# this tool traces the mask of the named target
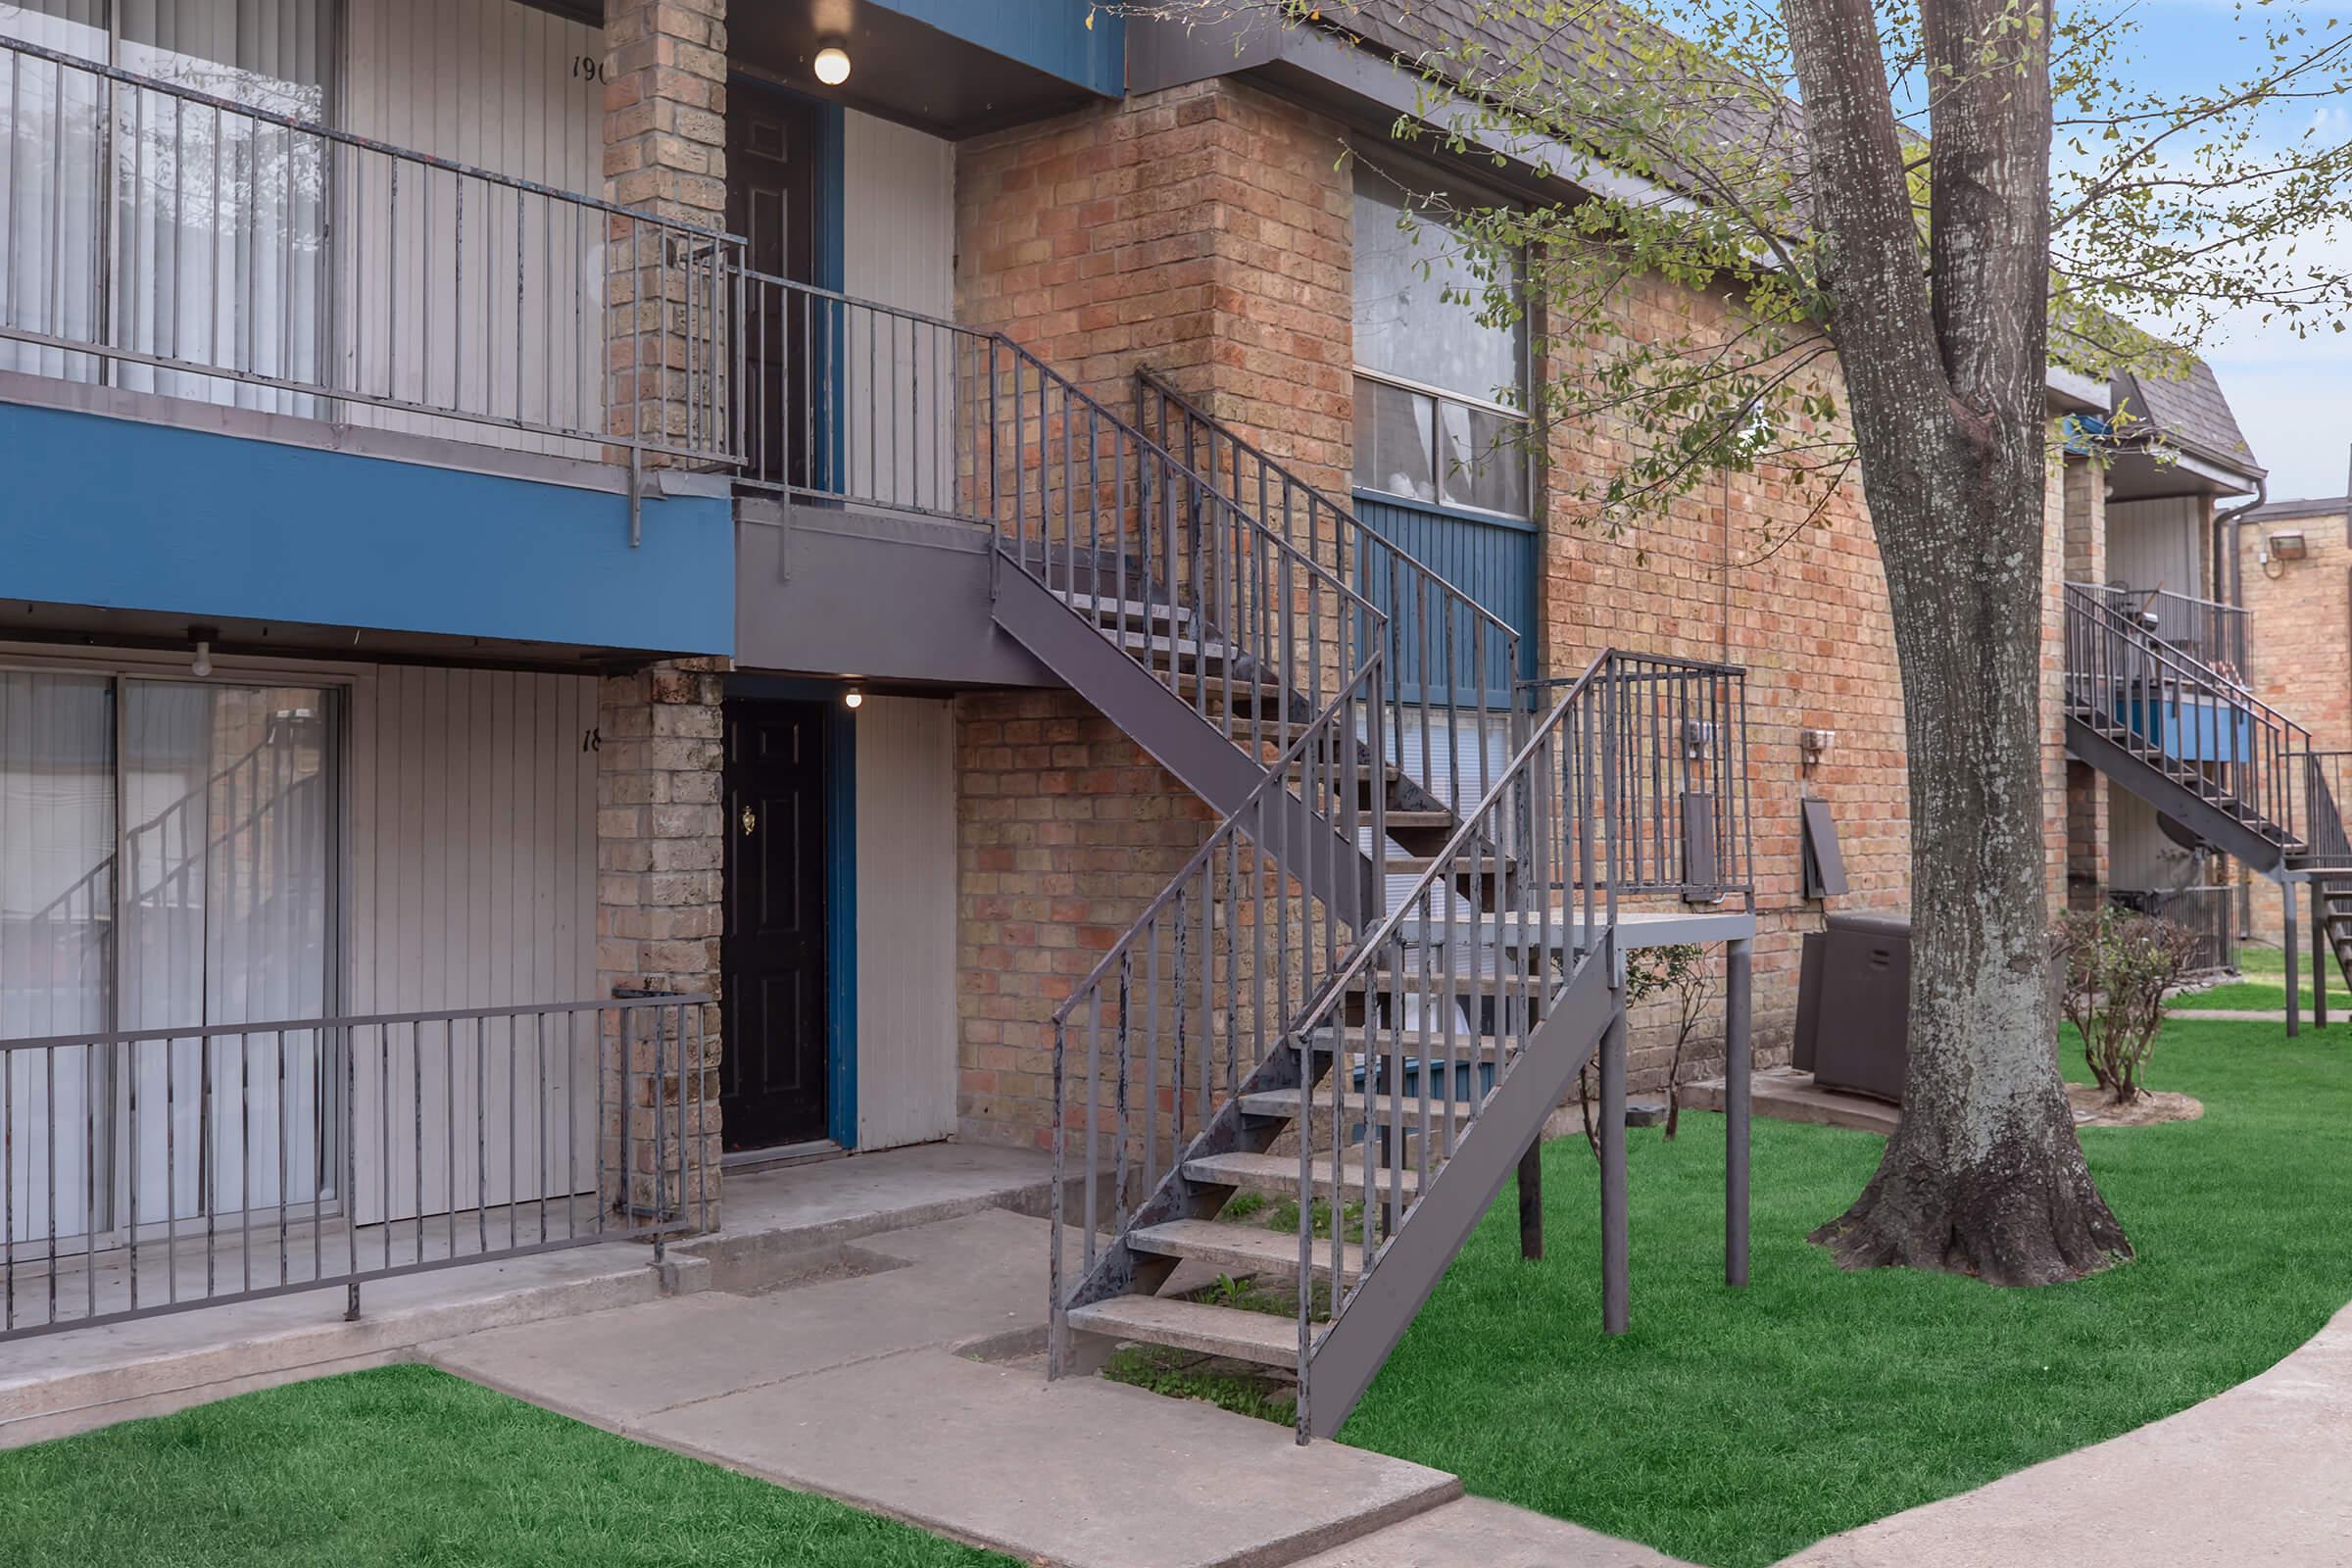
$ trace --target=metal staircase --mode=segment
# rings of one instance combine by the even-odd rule
[[[1055,1013],[1056,1173],[1076,1165],[1078,1198],[1057,1178],[1053,1291],[1055,1372],[1077,1332],[1206,1348],[1296,1370],[1300,1439],[1335,1431],[1581,1069],[1598,1055],[1603,1105],[1604,1326],[1626,1326],[1623,967],[1616,939],[1619,895],[1742,886],[1747,825],[1739,670],[1607,654],[1532,714],[1519,708],[1520,638],[1467,594],[1145,372],[1131,420],[1001,336],[752,272],[741,305],[752,341],[798,345],[791,366],[757,380],[798,413],[778,421],[752,410],[749,473],[805,501],[952,516],[991,528],[995,621],[1224,816],[1221,824]],[[1284,1317],[1156,1294],[1184,1260],[1290,1283],[1296,1311]],[[1297,1207],[1282,1231],[1218,1217],[1240,1194],[1273,1192]]]
[[[2203,601],[2069,583],[2064,588],[2065,717],[2068,751],[2185,828],[2196,838],[2273,881],[2311,883],[2316,924],[2348,984],[2352,984],[2352,847],[2338,807],[2348,754],[2316,752],[2308,730],[2253,696],[2238,673],[2246,658],[2242,630],[2233,630]]]

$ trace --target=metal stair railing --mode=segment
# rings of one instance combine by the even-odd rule
[[[1439,572],[1360,521],[1353,511],[1207,414],[1159,374],[1146,368],[1137,372],[1137,424],[1180,461],[1335,575],[1353,583],[1387,611],[1386,627],[1366,628],[1365,637],[1380,637],[1388,673],[1383,693],[1391,760],[1410,774],[1409,759],[1420,759],[1418,785],[1434,801],[1452,807],[1482,799],[1518,737],[1512,693],[1521,671],[1521,637],[1509,624]],[[1465,760],[1464,737],[1475,737]]]
[[[1124,1287],[1125,1278],[1102,1279],[1128,1232],[1166,1200],[1187,1152],[1242,1094],[1298,1083],[1278,1054],[1293,1011],[1322,990],[1354,947],[1354,934],[1336,907],[1308,892],[1314,880],[1301,855],[1337,858],[1356,832],[1382,833],[1385,803],[1377,790],[1360,806],[1356,789],[1365,757],[1354,730],[1359,710],[1379,721],[1380,655],[1376,649],[1323,712],[1301,730],[1250,799],[1230,815],[1071,991],[1053,1018],[1054,1172],[1051,1266],[1051,1375],[1060,1371],[1068,1308]],[[1298,816],[1281,807],[1290,794],[1304,800],[1332,799],[1335,833],[1313,835],[1295,851],[1286,838]],[[1071,1158],[1081,1151],[1077,1275],[1065,1273],[1065,1202]]]
[[[2072,583],[2064,585],[2065,702],[2069,711],[2129,755],[2239,821],[2249,832],[2292,855],[2304,848],[2296,826],[2298,773],[2312,749],[2309,732],[2254,696],[2243,685],[2160,637],[2116,605],[2111,589]]]
[[[2347,772],[2352,770],[2352,752],[2309,752],[2303,755],[2301,821],[2305,824],[2305,848],[2294,859],[2299,870],[2338,873],[2352,879],[2352,831],[2348,831],[2340,807],[2347,785]]]
[[[1614,652],[1601,654],[1544,716],[1484,797],[1466,809],[1446,844],[1323,991],[1285,1030],[1296,1051],[1343,1040],[1344,1005],[1351,995],[1363,996],[1361,1050],[1339,1056],[1325,1095],[1308,1072],[1307,1109],[1298,1121],[1298,1429],[1302,1442],[1314,1424],[1314,1361],[1433,1190],[1438,1164],[1478,1134],[1481,1116],[1511,1092],[1512,1078],[1553,1003],[1588,964],[1605,963],[1615,1010],[1623,1006],[1616,942],[1622,835],[1608,831],[1621,807],[1620,660]],[[1521,844],[1525,874],[1506,879],[1492,908],[1460,892],[1464,878],[1480,875],[1484,847],[1509,834]],[[1328,1245],[1329,1319],[1317,1322],[1315,1249]],[[1332,1193],[1319,1234],[1312,1200],[1318,1184]],[[1402,1183],[1408,1164],[1417,1179],[1409,1194]]]
[[[740,275],[737,385],[742,389],[746,483],[824,504],[854,505],[986,523],[998,533],[998,569],[1018,571],[1047,588],[1264,765],[1319,716],[1385,629],[1386,617],[1361,596],[1124,418],[1006,336],[746,269]]]

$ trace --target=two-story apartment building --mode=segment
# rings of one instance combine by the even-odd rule
[[[1571,189],[1540,157],[1416,164],[1384,141],[1415,95],[1378,28],[1253,27],[1236,41],[1064,0],[801,0],[729,9],[724,0],[36,0],[0,6],[0,616],[1,1258],[42,1326],[138,1308],[716,1221],[728,1166],[956,1138],[1054,1150],[1092,1172],[1073,1311],[1152,1288],[1178,1255],[1273,1265],[1190,1231],[1243,1186],[1333,1182],[1360,1146],[1370,1238],[1438,1237],[1406,1266],[1425,1284],[1587,1058],[1613,1112],[1664,1056],[1622,1026],[1619,950],[1667,939],[1723,942],[1728,1049],[1787,1037],[1800,936],[1828,906],[1903,907],[1907,853],[1900,691],[1877,556],[1857,493],[1811,521],[1771,473],[1720,476],[1643,538],[1604,539],[1569,502],[1621,433],[1546,429],[1543,466],[1507,457],[1549,345],[1449,303],[1398,222],[1400,169],[1468,200],[1543,200]],[[2243,450],[2203,466],[2052,464],[2050,871],[2117,881],[2129,808],[2070,762],[2069,704],[2125,735],[2111,772],[2181,760],[2132,706],[2080,693],[2062,577],[2191,595],[2208,579],[2210,498],[2242,489]],[[1430,1141],[1431,1084],[1512,1085],[1509,1131]],[[1418,1098],[1421,1140],[1371,1138],[1328,1094]],[[1723,310],[1711,296],[1636,279],[1624,322]],[[275,1231],[263,1278],[223,1281],[221,1238]],[[1358,1390],[1397,1324],[1334,1350]],[[2057,378],[2052,416],[2109,409],[2110,389]],[[1622,1280],[1622,1180],[1602,1186]],[[1294,1122],[1321,1166],[1271,1152]]]

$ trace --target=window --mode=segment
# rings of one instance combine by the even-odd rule
[[[1521,443],[1525,426],[1527,339],[1524,318],[1507,324],[1482,320],[1487,284],[1460,252],[1459,241],[1434,214],[1415,208],[1407,224],[1408,194],[1384,173],[1359,169],[1355,189],[1354,231],[1355,483],[1361,488],[1408,499],[1524,517],[1532,506],[1528,459]],[[1517,290],[1516,269],[1500,281]]]
[[[26,1038],[318,1017],[329,1009],[335,893],[335,693],[319,687],[264,687],[35,670],[0,670],[0,1037]],[[74,1045],[0,1054],[0,1148],[8,1152],[6,1226],[19,1242],[156,1222],[317,1199],[332,1179],[329,1040],[318,1030],[288,1030],[152,1043],[134,1050]],[[276,1098],[282,1116],[241,1119],[245,1085]],[[199,1187],[200,1163],[171,1150],[211,1148],[216,1177]]]

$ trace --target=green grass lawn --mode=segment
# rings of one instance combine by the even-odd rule
[[[1689,1115],[1675,1144],[1638,1129],[1632,1149],[1633,1332],[1613,1343],[1600,1336],[1595,1172],[1581,1138],[1545,1148],[1548,1261],[1531,1266],[1517,1258],[1515,1197],[1507,1188],[1342,1434],[1346,1441],[1459,1472],[1470,1489],[1724,1568],[1765,1564],[1821,1537],[1961,1491],[2185,1407],[2260,1372],[2311,1336],[2352,1294],[2352,1162],[2343,1158],[2341,1110],[2352,1083],[2352,1032],[2340,1026],[2287,1043],[2278,1025],[2174,1022],[2157,1043],[2150,1086],[2195,1094],[2208,1107],[2200,1122],[2082,1134],[2093,1171],[2135,1244],[2137,1260],[2077,1285],[2002,1292],[1963,1279],[1898,1271],[1841,1274],[1804,1235],[1852,1200],[1875,1166],[1880,1140],[1862,1133],[1759,1120],[1755,1128],[1753,1286],[1740,1294],[1721,1287],[1722,1119]]]
[[[2254,1009],[2275,1012],[2283,1018],[2285,996],[2283,951],[2278,947],[2244,944],[2238,950],[2238,967],[2243,978],[2174,999],[2170,1005],[2177,1009]],[[2352,1013],[2352,997],[2348,997],[2342,975],[2331,966],[2326,974],[2330,1011],[2339,1017]],[[2308,951],[2298,954],[2299,986],[2303,995],[2302,1009],[2307,1020],[2313,1013],[2315,984]]]
[[[904,1525],[610,1435],[424,1367],[395,1367],[291,1386],[0,1455],[0,1563],[151,1568],[438,1565],[454,1568],[608,1568],[612,1565],[694,1565],[698,1568],[1016,1568],[1009,1558],[946,1542]]]

